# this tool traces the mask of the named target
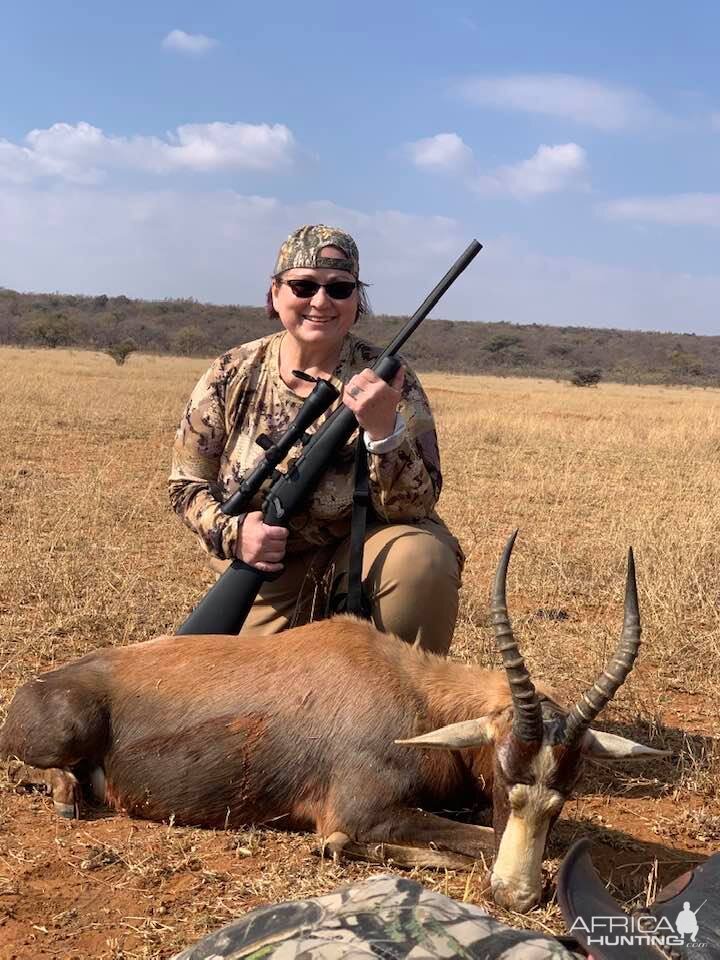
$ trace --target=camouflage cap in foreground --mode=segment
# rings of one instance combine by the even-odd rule
[[[321,224],[302,226],[291,234],[280,248],[273,273],[274,277],[291,268],[332,268],[349,272],[357,279],[359,275],[359,253],[356,243],[350,235],[336,228]],[[343,251],[345,258],[332,258],[320,256],[320,251],[326,246],[333,246]]]
[[[380,875],[320,897],[288,902],[254,910],[243,918],[206,937],[176,956],[175,960],[266,960],[335,960],[341,958],[364,960],[374,957],[383,960],[435,960],[439,958],[464,958],[474,960],[575,960],[575,955],[567,951],[559,941],[525,930],[513,929],[492,918],[479,908],[428,890],[413,880],[391,875]]]

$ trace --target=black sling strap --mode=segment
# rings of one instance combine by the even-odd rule
[[[364,439],[364,432],[360,429],[356,446],[355,469],[355,478],[351,524],[350,547],[348,569],[348,588],[346,612],[370,620],[370,604],[363,590],[362,577],[363,553],[368,511],[370,504],[370,495],[367,454]]]

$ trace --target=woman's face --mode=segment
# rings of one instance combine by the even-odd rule
[[[328,268],[293,268],[284,272],[279,279],[272,282],[272,301],[283,325],[289,334],[302,344],[328,347],[340,344],[354,323],[358,308],[358,291],[357,286],[347,299],[332,299],[324,287],[320,287],[314,295],[308,298],[298,297],[286,281],[306,279],[325,284],[333,281],[356,282],[350,272]],[[346,257],[342,251],[334,247],[324,247],[320,252],[323,257]]]

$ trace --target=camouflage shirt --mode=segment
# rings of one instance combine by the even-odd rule
[[[295,418],[304,401],[287,386],[279,375],[279,350],[284,331],[237,347],[218,357],[194,388],[176,435],[169,486],[170,500],[176,512],[198,537],[208,553],[221,559],[233,558],[242,518],[222,515],[219,504],[231,494],[264,454],[255,441],[262,433],[276,442]],[[401,445],[389,452],[368,454],[372,505],[380,520],[412,522],[430,517],[439,496],[442,482],[435,426],[427,399],[414,373],[407,366],[400,408],[407,427]],[[329,466],[303,512],[291,519],[288,552],[334,543],[348,535],[352,505],[356,432]],[[355,374],[372,365],[381,352],[378,348],[348,333],[332,381],[338,389]],[[342,402],[339,398],[308,432],[313,433]],[[300,448],[294,448],[279,469],[285,469],[300,455]],[[260,509],[269,480],[250,507]]]
[[[176,956],[174,960],[266,960],[341,960],[376,958],[380,960],[438,960],[442,958],[463,958],[467,960],[573,960],[577,955],[549,936],[512,928],[491,917],[477,906],[459,902],[424,888],[414,880],[388,875],[379,875],[326,895],[255,909],[243,918],[206,937]]]

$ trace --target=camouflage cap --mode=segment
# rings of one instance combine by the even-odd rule
[[[357,279],[359,275],[359,253],[356,243],[350,235],[336,228],[320,224],[302,226],[291,234],[280,248],[273,273],[275,277],[288,269],[299,267],[308,268],[332,268],[349,272]],[[343,251],[345,258],[320,257],[320,251],[327,246],[333,246]]]

